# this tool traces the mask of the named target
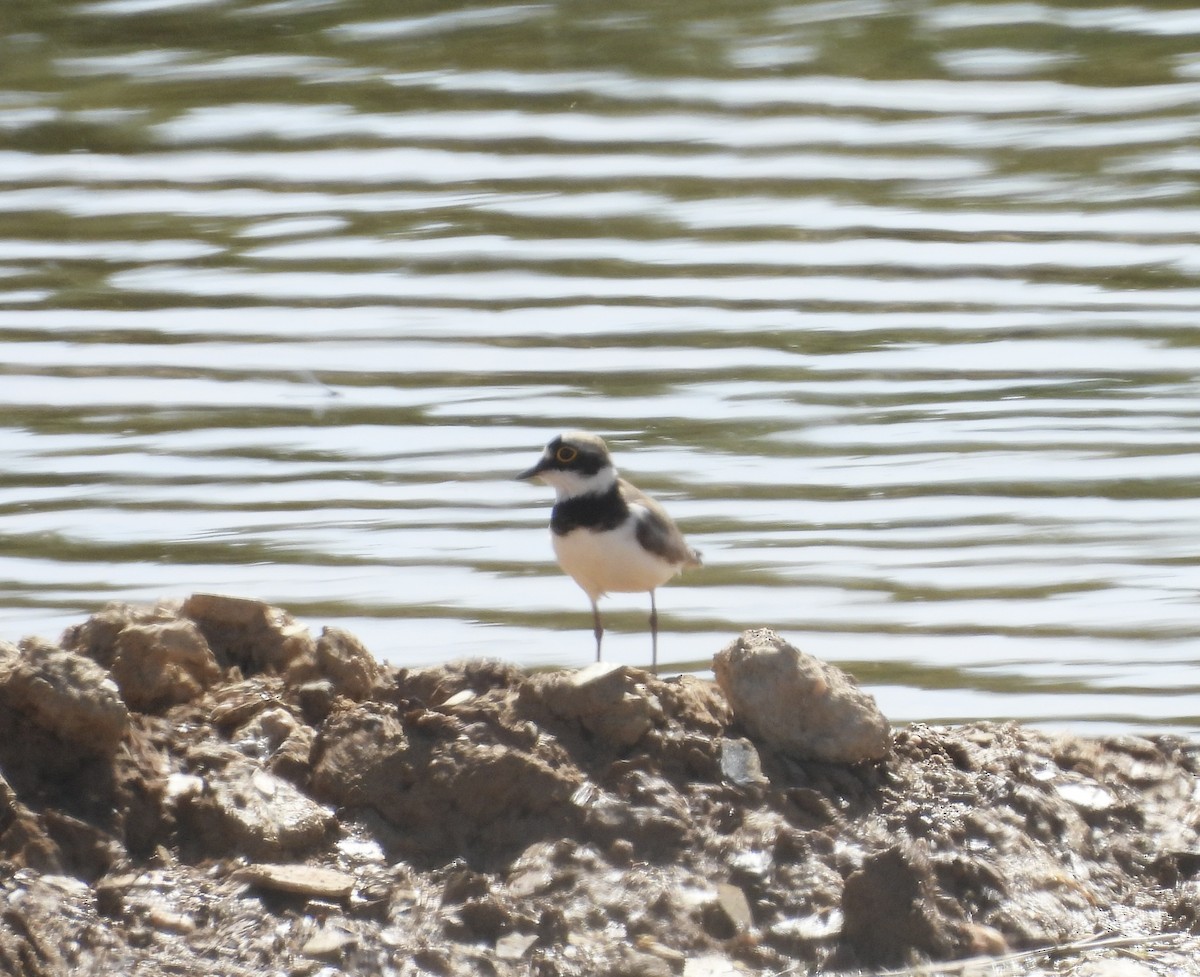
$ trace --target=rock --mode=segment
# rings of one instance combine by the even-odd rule
[[[193,594],[182,604],[181,613],[197,625],[222,665],[239,667],[246,675],[264,671],[278,674],[316,672],[316,645],[306,628],[295,621],[286,612],[259,601],[212,594]]]
[[[890,726],[870,695],[860,690],[842,671],[805,654],[768,629],[749,630],[714,656],[714,670],[718,684],[732,707],[735,717],[757,740],[796,758],[851,764],[884,758],[891,744]]]
[[[243,725],[231,734],[231,741],[244,755],[265,761],[275,754],[288,740],[307,727],[286,707],[280,704],[273,704],[259,711]]]
[[[717,939],[729,939],[738,934],[748,932],[753,929],[754,923],[751,908],[744,892],[740,887],[729,883],[721,883],[717,885],[713,901],[709,905],[705,913],[705,928]]]
[[[294,688],[294,694],[306,720],[314,726],[322,724],[333,710],[337,697],[337,693],[333,683],[327,680],[306,681]]]
[[[734,719],[721,688],[692,676],[662,682],[642,672],[606,667],[556,676],[532,676],[501,662],[461,662],[415,670],[385,668],[359,703],[369,672],[352,637],[321,635],[333,659],[253,657],[289,639],[291,625],[254,602],[226,604],[227,645],[169,607],[108,609],[69,633],[72,648],[0,646],[0,973],[17,977],[102,973],[251,977],[282,967],[306,973],[376,972],[391,965],[431,974],[567,974],[696,977],[936,966],[945,961],[1046,945],[1079,947],[1078,956],[1137,955],[1149,968],[1054,962],[1071,977],[1141,977],[1150,971],[1200,977],[1200,745],[1169,734],[1096,740],[992,723],[898,729],[886,765],[796,761]],[[112,754],[86,753],[79,702],[106,682],[104,669],[140,642],[170,663],[175,639],[195,650],[198,630],[220,664],[228,653],[246,656],[195,697],[159,713],[133,711]],[[1145,934],[1107,945],[1079,942],[1093,933]],[[111,682],[108,701],[124,706]]]
[[[189,620],[176,619],[165,622],[131,624],[124,627],[116,637],[110,669],[128,706],[139,711],[155,712],[172,705],[190,701],[220,680],[222,674],[215,657],[197,626]]]
[[[370,807],[400,831],[393,841],[407,851],[433,854],[483,842],[502,848],[531,841],[556,828],[570,814],[565,802],[578,784],[578,772],[512,745],[487,742],[492,731],[478,723],[468,736],[461,720],[431,710],[413,710],[402,717],[394,707],[368,702],[334,714],[323,726],[317,740],[311,784],[317,795],[342,807]]]
[[[317,803],[286,781],[229,749],[204,773],[202,790],[183,793],[178,800],[178,820],[211,852],[244,852],[255,858],[274,859],[302,851],[322,841],[336,822],[332,812]]]
[[[478,899],[490,893],[490,880],[485,874],[470,869],[460,864],[450,866],[442,886],[441,899],[443,905],[461,904],[473,899]]]
[[[300,951],[306,957],[336,961],[341,960],[348,950],[358,944],[358,937],[352,932],[340,927],[326,925],[318,930],[303,946]]]
[[[226,732],[244,725],[260,712],[282,702],[283,685],[278,678],[257,676],[250,679],[226,683],[214,690],[209,698],[208,716],[210,721],[221,730]]]
[[[153,605],[134,605],[122,603],[110,603],[83,623],[66,629],[61,642],[62,648],[87,656],[105,668],[110,668],[114,656],[117,639],[124,629],[132,625],[147,625],[167,623],[179,619],[179,602],[163,601]]]
[[[116,685],[106,670],[87,658],[37,640],[27,640],[17,652],[10,644],[0,654],[0,704],[26,716],[30,721],[72,747],[80,757],[112,757],[129,729],[129,713]]]
[[[538,938],[536,934],[511,933],[501,937],[496,941],[495,948],[496,955],[499,959],[513,961],[523,958],[537,942]]]
[[[195,932],[199,926],[192,917],[160,907],[152,907],[147,910],[146,915],[147,922],[157,930],[164,930],[171,933],[185,936]]]
[[[231,735],[232,744],[243,754],[264,763],[271,771],[297,784],[306,783],[310,768],[311,756],[316,734],[313,729],[305,724],[284,706],[276,704],[261,710]]]
[[[514,873],[508,881],[508,893],[516,899],[523,899],[537,894],[549,888],[553,881],[553,874],[545,864],[537,864]]]
[[[640,770],[630,769],[625,771],[614,785],[615,793],[604,791],[590,784],[575,792],[572,801],[577,808],[593,839],[599,844],[610,846],[619,842],[629,845],[630,854],[637,852],[647,857],[658,859],[669,858],[693,836],[693,825],[690,811],[685,799],[666,779]]]
[[[598,662],[577,671],[549,673],[532,678],[534,692],[552,715],[577,722],[591,734],[617,747],[628,747],[638,742],[653,726],[664,719],[661,704],[642,682],[640,670],[610,663]]]
[[[867,856],[861,867],[847,878],[842,896],[843,936],[861,963],[870,966],[898,966],[911,960],[913,950],[922,955],[946,955],[953,943],[931,901],[935,881],[929,860],[921,851],[899,845]]]
[[[492,691],[523,687],[529,681],[525,671],[510,663],[487,658],[452,661],[444,665],[415,669],[400,668],[396,671],[395,678],[399,694],[415,703],[430,707],[444,704],[464,690],[469,690],[480,696]]]
[[[340,870],[302,864],[283,864],[257,863],[240,868],[233,873],[233,877],[239,881],[264,889],[313,898],[340,901],[347,899],[351,894],[356,883],[356,877]]]
[[[18,867],[25,867],[46,873],[58,873],[62,871],[63,859],[58,847],[47,833],[44,820],[19,800],[9,782],[0,776],[0,854]]]
[[[489,893],[465,900],[458,909],[458,927],[464,935],[483,942],[495,943],[501,936],[514,930],[516,919],[511,904],[493,894]]]
[[[712,681],[701,679],[693,675],[684,674],[655,684],[654,689],[668,718],[690,729],[695,729],[711,734],[720,734],[731,724],[733,715],[730,705],[720,690]]]
[[[722,777],[728,782],[741,787],[764,783],[766,779],[763,773],[759,755],[753,744],[745,738],[722,738],[720,742],[720,765]]]
[[[59,850],[63,873],[72,876],[73,880],[94,880],[109,871],[124,855],[120,843],[106,826],[76,817],[61,811],[42,813],[41,820]]]
[[[356,701],[361,701],[369,695],[381,674],[380,665],[356,637],[343,629],[326,627],[323,631],[315,646],[316,665],[319,673],[331,682],[336,692]]]
[[[311,768],[311,759],[316,737],[315,731],[304,725],[298,725],[269,758],[268,767],[274,773],[301,786],[306,784]]]
[[[339,806],[372,808],[385,816],[403,806],[405,792],[415,778],[408,738],[396,707],[388,704],[369,703],[334,714],[318,734],[312,774],[312,789],[317,795]]]

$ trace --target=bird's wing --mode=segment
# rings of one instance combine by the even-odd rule
[[[673,564],[686,567],[702,565],[700,554],[689,546],[681,532],[662,506],[630,483],[622,478],[619,482],[620,491],[636,520],[636,537],[644,548]]]

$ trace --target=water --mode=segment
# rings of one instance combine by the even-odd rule
[[[554,567],[546,530],[550,490],[512,481],[558,429],[581,427],[607,435],[625,474],[664,500],[708,564],[660,591],[661,658],[669,668],[705,671],[713,652],[746,627],[768,626],[858,676],[894,721],[1014,718],[1075,731],[1200,730],[1200,453],[1200,13],[1170,4],[820,2],[390,4],[381,0],[5,0],[0,38],[0,637],[55,633],[106,603],[221,591],[273,601],[311,624],[350,627],[380,656],[411,665],[486,654],[533,666],[587,663],[593,651],[587,598]],[[650,657],[644,594],[607,599],[607,657],[642,664]]]

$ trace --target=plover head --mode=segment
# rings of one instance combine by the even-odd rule
[[[517,476],[521,481],[537,477],[553,487],[559,500],[593,494],[602,494],[612,488],[618,477],[606,444],[600,437],[586,432],[573,431],[564,433],[551,440],[535,464]]]

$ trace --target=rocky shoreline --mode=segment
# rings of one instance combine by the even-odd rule
[[[491,660],[412,670],[382,665],[347,632],[327,628],[317,637],[280,610],[250,600],[197,594],[185,602],[109,607],[52,641],[0,642],[0,972],[18,977],[105,974],[144,975],[385,974],[688,977],[870,970],[1069,947],[1052,972],[1129,977],[1200,971],[1200,745],[1171,736],[1080,739],[1003,724],[891,729],[855,683],[766,631],[747,632],[716,655],[717,685],[687,676],[665,680],[623,665],[533,674]],[[1113,940],[1088,950],[1080,942],[1097,936]]]

